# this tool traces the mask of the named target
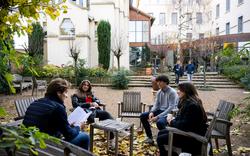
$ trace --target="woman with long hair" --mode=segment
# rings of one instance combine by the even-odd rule
[[[167,120],[169,126],[174,127],[181,130],[189,132],[192,132],[204,136],[207,130],[207,117],[200,98],[199,99],[198,93],[195,87],[192,83],[188,82],[183,82],[178,85],[177,89],[177,93],[179,97],[178,110],[179,108],[176,118],[168,117]],[[174,134],[173,140],[173,144],[175,147],[179,147],[181,148],[183,152],[187,152],[193,154],[199,154],[201,151],[201,143],[192,138],[187,137],[176,134]],[[164,149],[164,145],[169,143],[168,142],[168,130],[162,130],[158,133],[157,142],[158,146],[160,150],[160,156],[166,156],[168,152]]]
[[[72,104],[73,108],[75,108],[79,106],[83,108],[86,112],[90,112],[91,110],[92,114],[88,117],[88,123],[92,123],[94,122],[94,118],[99,118],[100,122],[102,120],[109,119],[113,119],[111,115],[106,111],[102,110],[99,105],[100,105],[100,100],[95,97],[92,91],[92,87],[90,81],[88,80],[83,80],[80,84],[77,91],[72,97]],[[114,146],[114,137],[113,133],[110,133],[111,145]]]

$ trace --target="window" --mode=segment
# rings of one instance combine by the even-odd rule
[[[197,12],[196,15],[196,23],[198,24],[202,24],[202,13],[201,12]]]
[[[149,22],[147,21],[129,21],[129,42],[149,42]]]
[[[220,15],[220,5],[218,3],[216,6],[216,17],[217,19]]]
[[[187,33],[186,36],[187,40],[191,40],[192,38],[192,33]]]
[[[244,32],[243,31],[243,16],[239,16],[241,17],[238,17],[238,33]]]
[[[172,21],[170,22],[174,25],[177,25],[177,13],[172,13],[172,18],[171,19]]]
[[[161,25],[165,25],[165,13],[160,13],[159,16],[159,24]]]
[[[204,33],[199,33],[199,39],[204,39]]]
[[[244,1],[245,0],[238,0],[238,5],[242,4]]]
[[[64,18],[60,27],[60,34],[63,35],[75,35],[75,28],[70,18]]]
[[[229,22],[227,23],[226,24],[226,34],[230,34],[230,22]]]
[[[230,10],[230,0],[226,0],[226,12],[229,12]]]
[[[216,34],[218,37],[219,33],[219,27],[217,27],[216,30]]]
[[[196,0],[196,3],[199,4],[200,4],[201,0]]]
[[[192,13],[187,13],[187,17],[186,21],[187,19],[187,24],[190,25],[192,24]]]
[[[176,0],[172,0],[172,4],[176,4]]]

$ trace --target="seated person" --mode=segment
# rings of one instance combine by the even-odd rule
[[[83,80],[80,84],[77,91],[72,97],[72,104],[73,108],[75,108],[79,106],[83,108],[86,112],[92,111],[92,113],[87,120],[88,120],[88,123],[92,123],[94,122],[94,118],[99,118],[100,122],[102,120],[109,119],[113,119],[111,115],[106,111],[102,110],[99,106],[100,102],[93,94],[92,91],[92,87],[90,81],[87,80]],[[110,135],[110,139],[113,141],[114,136],[112,132]],[[115,142],[112,142],[112,147],[114,143]]]
[[[145,143],[152,144],[154,143],[153,140],[152,132],[150,126],[150,122],[156,122],[157,127],[159,130],[163,129],[167,126],[167,122],[165,116],[169,113],[175,108],[177,101],[177,94],[175,90],[169,86],[169,81],[168,77],[164,75],[161,75],[156,78],[156,81],[160,89],[157,93],[155,102],[152,109],[148,112],[145,112],[141,114],[140,119],[146,132],[147,138],[144,142]]]
[[[50,82],[45,93],[45,97],[37,100],[30,104],[26,112],[24,117],[23,124],[28,127],[31,126],[36,126],[42,132],[48,133],[49,135],[57,137],[61,137],[61,133],[64,136],[65,140],[71,143],[81,147],[88,150],[89,146],[89,137],[85,132],[80,132],[80,126],[72,127],[68,122],[64,101],[67,97],[68,87],[69,89],[69,83],[65,80],[60,78],[56,78]]]
[[[184,131],[198,133],[196,134],[202,135],[204,136],[207,130],[207,117],[201,101],[199,97],[196,89],[192,83],[189,82],[179,83],[177,93],[180,99],[178,105],[179,111],[175,119],[171,118],[167,118],[167,121],[171,127],[174,127]],[[201,143],[192,138],[174,134],[173,139],[173,146],[182,148],[182,152],[192,153],[190,154],[195,155],[200,154],[201,150]],[[167,152],[164,147],[164,144],[168,145],[168,130],[165,129],[158,132],[157,142],[160,152],[160,156],[166,156]]]

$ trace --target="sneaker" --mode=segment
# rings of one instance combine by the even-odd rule
[[[143,141],[143,143],[150,144],[154,144],[154,140],[153,139],[148,137],[148,138]]]

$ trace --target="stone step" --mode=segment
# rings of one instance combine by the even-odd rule
[[[222,82],[208,81],[207,80],[206,84],[218,85],[222,84],[220,85],[235,85],[235,83],[228,81]],[[130,84],[151,84],[151,82],[136,81],[130,81]],[[204,84],[204,82],[202,81],[191,81],[195,84]],[[172,82],[171,80],[170,84],[174,84],[173,80]],[[181,80],[180,82],[182,82]]]
[[[207,82],[214,82],[212,81],[217,82],[232,82],[230,80],[226,79],[206,79]],[[145,79],[130,79],[130,82],[151,82],[151,80]],[[203,83],[203,79],[192,79],[192,81],[197,82],[202,81]],[[180,81],[187,81],[187,79],[181,78]],[[171,83],[171,81],[175,81],[174,77],[173,79],[172,77],[170,80]]]

